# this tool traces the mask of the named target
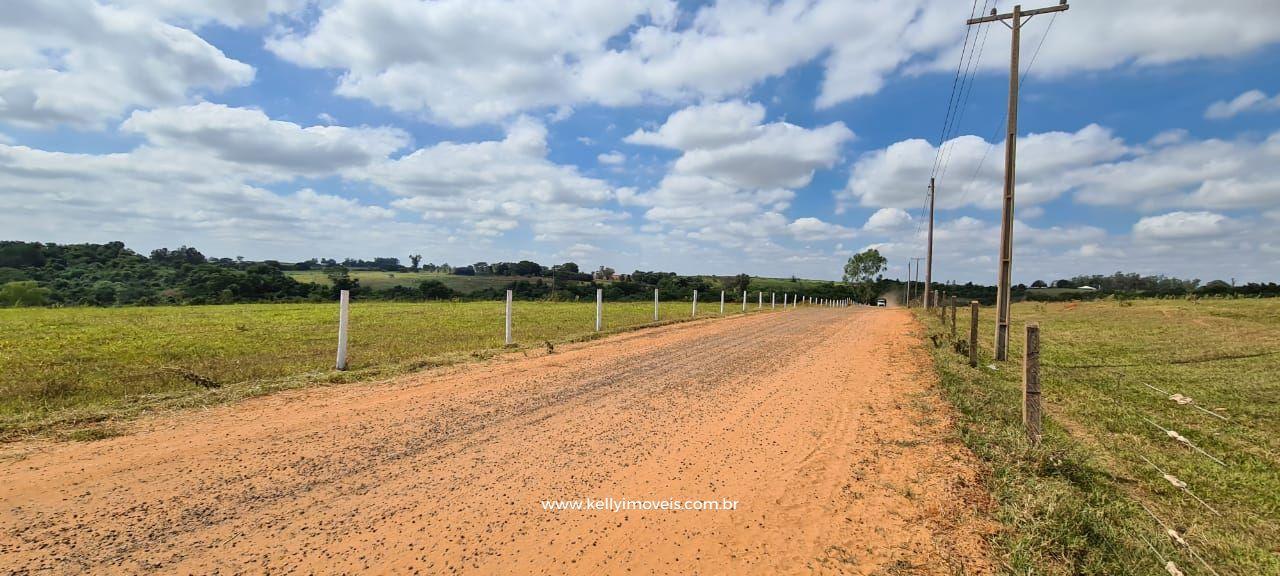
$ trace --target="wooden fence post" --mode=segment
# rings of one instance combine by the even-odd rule
[[[506,290],[505,305],[505,345],[509,346],[513,344],[512,331],[512,312],[513,290]]]
[[[1040,336],[1038,324],[1026,324],[1026,338],[1024,356],[1024,401],[1023,418],[1029,442],[1034,446],[1039,444],[1042,432],[1041,423],[1041,396],[1039,363],[1040,351]]]
[[[957,337],[957,297],[953,295],[950,299],[951,319],[951,339],[954,343]]]
[[[970,321],[969,344],[969,365],[972,367],[978,367],[978,349],[977,351],[978,339],[979,305],[979,301],[970,301]]]
[[[691,317],[696,317],[697,311],[698,295],[698,291],[693,289],[692,306]]]
[[[596,312],[595,331],[598,332],[602,330],[602,289],[598,288],[596,292]]]
[[[335,366],[337,370],[347,370],[348,337],[349,311],[349,290],[340,290],[340,297],[338,346]]]

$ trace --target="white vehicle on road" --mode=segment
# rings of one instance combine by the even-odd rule
[[[884,298],[878,298],[876,304],[877,307],[886,307],[887,305],[887,300]]]

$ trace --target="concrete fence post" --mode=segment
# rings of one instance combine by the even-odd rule
[[[348,336],[349,312],[349,290],[340,290],[339,326],[338,331],[338,343],[335,367],[338,370],[347,370]]]
[[[1040,354],[1040,334],[1038,324],[1026,324],[1026,338],[1024,354],[1024,396],[1023,419],[1029,441],[1033,446],[1039,444],[1042,435],[1041,418],[1041,397],[1039,360]]]
[[[771,293],[771,310],[776,309],[776,293],[772,292]]]
[[[979,305],[979,301],[970,301],[970,321],[969,344],[969,365],[972,367],[978,367],[978,349],[977,351],[978,339]]]
[[[725,302],[725,291],[722,290],[720,294],[720,307],[719,312],[722,316],[724,314]]]
[[[598,332],[602,330],[602,289],[598,288],[596,292],[596,310],[595,331]]]
[[[655,288],[654,291],[654,307],[653,318],[654,322],[659,322],[659,289]]]
[[[512,329],[512,314],[513,292],[512,290],[506,290],[505,301],[505,345],[509,346],[513,344]]]
[[[691,317],[696,317],[697,312],[698,296],[698,291],[695,289],[693,292]]]
[[[763,295],[762,291],[758,291],[758,309],[763,309]]]
[[[744,290],[743,292],[742,299],[742,312],[745,313],[747,309],[747,298],[748,292]]]

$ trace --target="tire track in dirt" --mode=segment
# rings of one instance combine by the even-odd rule
[[[233,573],[267,571],[527,572],[738,573],[814,572],[868,574],[891,569],[940,574],[988,572],[982,537],[992,529],[975,511],[976,463],[953,437],[948,412],[917,372],[923,358],[909,317],[897,310],[806,309],[640,331],[529,358],[513,355],[483,364],[433,371],[380,383],[282,394],[228,407],[156,419],[136,435],[85,445],[64,445],[3,467],[11,481],[0,489],[0,568],[12,573],[85,571]],[[539,500],[585,498],[739,500],[736,511],[543,511]]]

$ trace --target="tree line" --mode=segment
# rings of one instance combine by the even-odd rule
[[[292,263],[273,260],[251,261],[240,258],[209,258],[194,247],[160,248],[142,256],[119,242],[100,244],[69,244],[7,241],[0,242],[0,306],[128,306],[270,302],[333,302],[340,290],[350,290],[355,298],[399,300],[502,299],[509,288],[518,299],[593,300],[598,287],[609,301],[648,300],[656,287],[664,300],[688,300],[696,289],[706,299],[724,289],[728,301],[740,302],[742,291],[750,289],[752,278],[744,273],[734,276],[682,276],[672,272],[641,271],[615,276],[613,270],[603,267],[596,276],[581,271],[573,261],[547,267],[532,261],[477,263],[465,266],[421,264],[419,255],[410,255],[411,266],[403,266],[397,258],[351,259],[313,259]],[[424,271],[466,276],[478,275],[511,277],[511,281],[467,292],[458,291],[436,277],[424,279],[415,284],[376,289],[360,284],[352,269],[364,269],[397,272]],[[844,284],[807,282],[794,291],[825,298],[852,297],[851,289]],[[302,282],[287,272],[321,270],[327,282]]]

